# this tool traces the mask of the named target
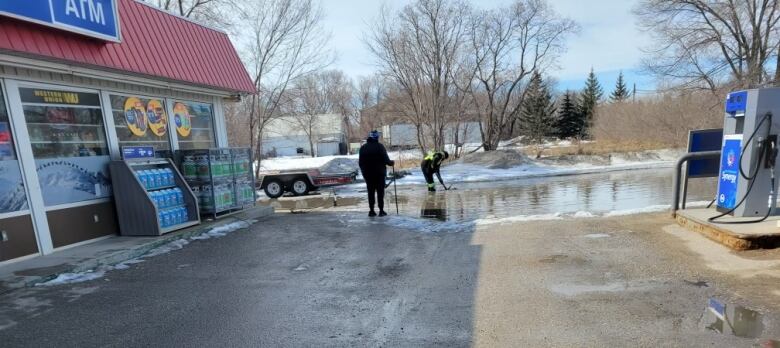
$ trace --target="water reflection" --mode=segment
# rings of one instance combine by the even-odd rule
[[[440,220],[441,221],[447,221],[448,218],[447,201],[445,194],[428,193],[422,205],[420,212],[420,217],[424,218]],[[463,210],[462,207],[459,212],[462,214]]]
[[[710,299],[705,314],[702,318],[702,325],[707,329],[715,331],[719,333],[733,335],[738,337],[753,338],[759,338],[764,328],[762,317],[760,313],[741,306],[735,306],[723,303],[715,299]]]

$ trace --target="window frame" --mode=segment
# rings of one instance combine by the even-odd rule
[[[213,101],[211,102],[192,100],[176,99],[172,98],[168,100],[169,118],[172,127],[170,128],[175,131],[176,143],[176,150],[181,149],[181,143],[182,141],[175,126],[174,112],[173,111],[176,103],[193,104],[203,104],[211,106],[211,122],[210,120],[212,135],[212,146],[207,148],[215,148],[221,146],[217,132],[216,117],[216,105]]]
[[[107,111],[111,116],[111,133],[109,136],[114,143],[111,149],[112,159],[121,159],[121,142],[116,131],[116,123],[114,119],[113,111],[111,101],[111,96],[117,96],[130,98],[131,97],[146,99],[155,99],[161,101],[165,110],[168,120],[166,127],[168,127],[167,134],[169,149],[172,152],[176,150],[174,146],[175,140],[171,133],[176,131],[171,127],[172,123],[171,110],[168,105],[170,98],[159,96],[156,97],[147,95],[106,89],[107,90],[101,90],[101,97],[103,105],[104,115]]]

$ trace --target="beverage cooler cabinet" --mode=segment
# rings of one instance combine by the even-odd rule
[[[170,159],[139,156],[133,157],[132,153],[146,152],[148,150],[123,149],[124,160],[112,161],[110,167],[121,235],[128,236],[157,236],[195,225],[200,224],[200,217],[198,213],[198,201],[181,174]],[[150,150],[150,156],[154,156],[154,151]]]
[[[184,178],[192,189],[199,202],[200,214],[214,219],[255,206],[256,200],[254,175],[251,164],[252,154],[250,148],[216,148],[205,150],[178,150],[176,158]]]

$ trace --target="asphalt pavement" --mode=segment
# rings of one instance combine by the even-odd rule
[[[318,346],[445,347],[470,346],[598,347],[607,346],[710,346],[737,347],[771,343],[767,339],[780,339],[780,295],[775,286],[780,275],[780,253],[771,250],[736,254],[692,233],[676,230],[666,214],[480,225],[465,223],[434,232],[410,218],[367,219],[362,212],[322,212],[279,214],[221,238],[193,242],[185,247],[87,282],[16,290],[0,296],[0,341],[3,347],[27,347],[162,346],[167,347],[262,346],[285,347]],[[751,309],[752,321],[743,337],[719,332],[708,321],[707,305],[712,297],[729,306]]]

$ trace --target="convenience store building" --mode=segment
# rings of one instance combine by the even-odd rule
[[[125,146],[152,145],[159,151],[229,146],[222,105],[253,91],[253,84],[226,33],[206,27],[134,0],[27,0],[23,1],[0,1],[0,264],[51,252],[117,234],[118,230],[108,167],[109,160],[120,158],[120,149]]]

